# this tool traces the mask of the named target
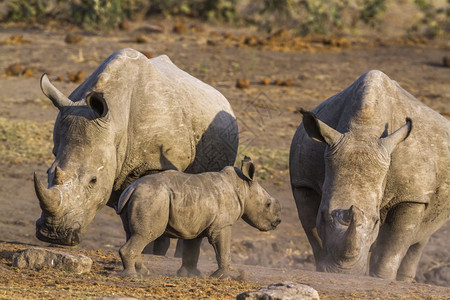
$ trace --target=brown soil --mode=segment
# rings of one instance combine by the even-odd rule
[[[320,39],[276,42],[277,36],[268,37],[235,29],[202,27],[200,32],[187,24],[185,33],[172,33],[173,24],[151,25],[167,29],[162,33],[135,29],[143,24],[130,24],[130,31],[104,35],[84,34],[80,44],[65,44],[66,30],[31,28],[3,27],[0,33],[0,73],[15,63],[35,71],[29,76],[3,74],[0,79],[0,227],[0,298],[91,298],[116,295],[153,298],[234,298],[238,293],[278,281],[294,280],[311,285],[318,290],[322,298],[450,298],[450,281],[445,282],[446,287],[423,284],[438,282],[429,273],[434,268],[450,264],[449,223],[434,234],[425,250],[416,278],[420,283],[410,284],[359,277],[314,272],[312,253],[298,219],[290,188],[288,172],[288,151],[292,137],[301,119],[297,111],[300,107],[310,109],[346,87],[361,75],[371,69],[380,69],[419,99],[446,117],[450,117],[450,69],[442,66],[443,57],[450,54],[450,42],[443,40],[379,39],[375,42]],[[34,237],[34,223],[41,213],[33,189],[32,174],[36,170],[42,177],[51,161],[51,130],[57,111],[43,95],[39,87],[39,76],[46,71],[57,87],[67,95],[78,85],[69,77],[74,74],[88,75],[112,52],[127,46],[156,55],[166,54],[182,69],[215,87],[228,98],[238,118],[241,137],[240,155],[249,153],[256,162],[262,185],[283,204],[283,220],[278,229],[268,233],[262,233],[240,221],[233,227],[232,256],[235,280],[215,280],[207,278],[181,279],[174,276],[181,262],[173,256],[174,242],[166,258],[145,255],[145,263],[154,275],[144,279],[124,279],[108,276],[121,268],[117,251],[124,241],[124,233],[119,219],[111,208],[102,209],[88,229],[80,247],[65,250],[89,255],[94,261],[93,272],[83,275],[73,275],[54,270],[19,270],[11,266],[11,253],[30,245],[49,246]],[[202,246],[200,269],[206,276],[214,270],[215,264],[212,247],[205,241]],[[236,81],[241,78],[248,80],[250,85],[244,89],[236,88]],[[137,43],[136,37],[145,35],[146,42]]]

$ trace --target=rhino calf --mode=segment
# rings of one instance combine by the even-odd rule
[[[202,237],[206,236],[215,249],[218,268],[211,276],[221,278],[228,277],[230,258],[231,227],[240,217],[252,226],[262,231],[274,230],[281,221],[280,217],[281,209],[280,203],[266,192],[254,178],[255,167],[247,156],[242,162],[241,169],[229,166],[218,172],[209,172],[197,174],[188,174],[171,170],[143,177],[134,182],[122,193],[115,210],[121,217],[126,234],[126,242],[119,250],[124,269],[119,275],[135,277],[148,273],[142,262],[141,252],[146,245],[164,234],[170,237],[185,239],[183,248],[182,265],[177,274],[181,276],[193,276],[200,275],[197,265],[199,254],[199,247]]]

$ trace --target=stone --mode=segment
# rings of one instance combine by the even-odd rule
[[[92,265],[92,259],[84,255],[67,253],[54,250],[33,247],[31,248],[20,250],[13,254],[12,262],[13,266],[22,269],[40,270],[44,268],[53,268],[79,274],[90,272]]]
[[[250,81],[248,79],[244,78],[241,78],[237,79],[236,83],[236,87],[238,88],[245,89],[243,88],[248,88],[250,85]]]
[[[255,291],[250,291],[239,294],[236,298],[238,300],[284,300],[315,299],[320,299],[318,292],[310,286],[298,283],[292,282],[283,282],[279,283],[271,284],[269,286],[261,288]]]

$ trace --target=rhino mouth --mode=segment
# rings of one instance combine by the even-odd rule
[[[271,223],[272,228],[270,229],[274,229],[281,223],[281,219],[278,218],[278,219]]]
[[[73,246],[78,245],[81,241],[81,234],[80,225],[75,228],[66,229],[48,224],[42,217],[36,221],[36,237],[40,240],[46,242],[52,243],[69,246]]]

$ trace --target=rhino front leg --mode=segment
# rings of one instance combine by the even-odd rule
[[[189,277],[200,276],[201,274],[197,268],[198,258],[199,260],[200,247],[202,239],[203,238],[199,237],[194,239],[188,240],[184,240],[183,243],[182,264],[181,268],[177,271],[177,275],[183,277]]]
[[[415,249],[410,247],[414,242],[415,236],[422,222],[425,209],[425,205],[418,203],[410,203],[401,203],[396,206],[389,212],[385,222],[381,227],[378,237],[373,249],[370,261],[370,275],[373,276],[392,280],[396,279],[402,261],[406,258],[405,264],[402,271],[408,274],[402,274],[400,279],[407,277],[415,277],[411,273],[416,271],[411,269],[418,264],[410,264],[419,258],[423,247]],[[410,258],[406,256],[410,248],[411,249]]]
[[[293,193],[297,208],[299,218],[301,222],[303,228],[307,236],[309,242],[312,248],[316,263],[317,264],[322,247],[322,243],[317,231],[316,225],[317,215],[319,208],[321,200],[321,196],[316,192],[312,189],[307,187],[293,188]]]
[[[429,237],[424,240],[411,246],[408,250],[403,260],[397,273],[397,280],[410,282],[414,281],[418,264],[422,254],[424,248],[428,242]]]
[[[231,257],[230,251],[231,235],[231,226],[226,226],[228,227],[223,228],[215,235],[210,238],[210,242],[213,246],[216,254],[216,258],[218,265],[218,269],[210,276],[223,279],[229,278],[229,272]]]

